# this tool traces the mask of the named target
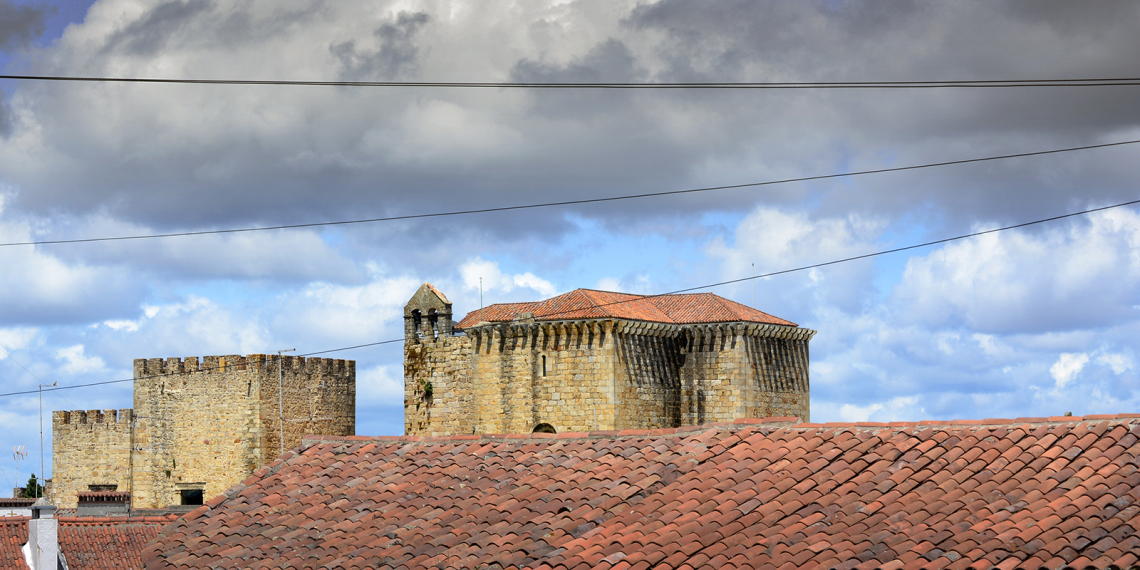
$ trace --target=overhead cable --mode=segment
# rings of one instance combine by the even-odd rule
[[[213,366],[203,366],[195,370],[186,371],[179,373],[172,373],[140,376],[138,377],[64,386],[57,386],[43,389],[43,392],[48,392],[85,387],[98,386],[119,383],[132,382],[136,380],[157,378],[182,374],[191,374],[197,372],[205,372],[222,369],[228,366],[233,366],[232,362]],[[296,355],[296,357],[307,357],[316,355],[394,343],[404,339],[397,339],[351,346]],[[0,394],[0,397],[20,395],[38,394],[38,390],[27,390]],[[266,356],[272,358],[272,353]]]
[[[1128,145],[1140,143],[1140,139],[1039,151],[981,157],[915,165],[811,176],[740,184],[594,198],[509,206],[362,219],[269,226],[154,234],[0,243],[0,247],[48,245],[151,239],[264,231],[385,222],[440,217],[480,214],[498,212],[596,203],[747,188],[896,172],[1063,153]]]
[[[1140,86],[1140,78],[1124,77],[1093,78],[1013,79],[985,80],[912,81],[788,82],[584,82],[495,82],[363,81],[270,80],[234,79],[193,79],[80,76],[15,75],[0,75],[0,79],[51,82],[169,84],[267,86],[370,87],[376,88],[543,89],[722,89],[775,90],[798,89],[911,89],[982,88],[1071,87]]]
[[[565,311],[542,315],[544,320],[552,316],[583,310],[627,303],[647,298],[661,297],[776,276],[864,259],[961,240],[1094,213],[1136,204],[1140,204],[1140,200],[1132,200],[1107,206],[1099,207],[981,231],[855,256],[735,279],[691,287],[653,295],[642,295],[629,299],[580,307]],[[220,365],[179,373],[173,373],[66,386],[57,386],[43,391],[53,391],[128,382],[141,379],[192,373],[221,368]],[[344,351],[367,347],[403,342],[401,338],[306,353],[297,356],[303,357]],[[1,393],[0,397],[35,394],[36,390]]]

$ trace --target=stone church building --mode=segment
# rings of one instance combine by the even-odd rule
[[[219,494],[277,458],[282,450],[297,447],[305,434],[355,435],[355,365],[353,361],[257,354],[246,356],[209,356],[202,358],[139,359],[134,361],[134,409],[53,412],[52,503],[62,508],[76,508],[78,493],[102,492],[129,493],[133,508],[164,508],[176,505],[194,505]]]
[[[405,306],[405,433],[409,435],[456,435],[482,433],[572,432],[673,427],[745,418],[795,416],[810,422],[809,377],[809,342],[815,331],[710,293],[648,296],[580,289],[539,302],[494,304],[469,314],[454,324],[451,303],[443,293],[425,282]]]

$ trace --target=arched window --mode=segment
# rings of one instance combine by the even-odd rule
[[[555,434],[557,433],[555,429],[551,424],[547,423],[540,423],[533,429],[532,433],[544,433]]]
[[[420,330],[422,322],[422,314],[420,310],[416,309],[410,312],[413,320],[413,325],[414,331],[418,334]]]

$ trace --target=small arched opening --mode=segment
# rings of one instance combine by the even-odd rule
[[[419,334],[422,324],[422,314],[419,309],[411,310],[411,315],[413,323],[413,331],[417,334]]]
[[[556,434],[557,432],[555,428],[551,424],[547,423],[540,423],[533,429],[532,433],[543,433]]]

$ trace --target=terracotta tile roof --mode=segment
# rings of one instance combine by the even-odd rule
[[[536,320],[558,320],[614,318],[675,324],[688,324],[730,322],[751,322],[795,326],[792,322],[782,319],[711,293],[701,293],[649,296],[584,289],[578,289],[543,301],[495,304],[469,313],[455,328],[467,328],[482,322],[509,322],[522,312],[532,312]]]
[[[221,567],[648,569],[818,569],[1133,568],[1140,561],[1140,415],[878,424],[794,424],[792,417],[648,431],[439,437],[317,437],[164,529],[146,552],[147,569]]]
[[[174,520],[175,515],[150,517],[89,517],[59,518],[58,537],[60,549],[66,559],[69,570],[126,570],[143,568],[142,555],[146,545],[157,535],[162,526]]]
[[[28,542],[28,525],[29,517],[0,517],[0,568],[17,570],[29,570],[21,548]]]
[[[29,498],[0,498],[0,508],[30,508],[35,501],[35,499]]]

